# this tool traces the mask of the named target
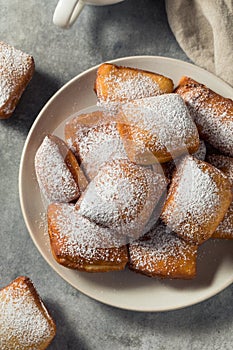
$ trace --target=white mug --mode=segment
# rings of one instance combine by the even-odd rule
[[[53,23],[58,26],[64,28],[69,28],[75,21],[81,12],[83,8],[86,4],[91,5],[103,6],[104,5],[109,5],[117,3],[124,1],[125,0],[59,0],[59,1],[56,7],[53,17]]]

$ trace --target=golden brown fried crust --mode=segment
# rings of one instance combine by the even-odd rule
[[[196,275],[196,267],[197,245],[186,242],[173,233],[167,232],[165,227],[157,225],[156,228],[135,242],[129,244],[129,268],[134,271],[151,277],[155,277],[177,279],[193,279]]]
[[[98,68],[96,80],[94,86],[94,90],[97,94],[97,98],[104,101],[121,102],[125,102],[130,100],[130,90],[129,92],[129,96],[127,96],[127,93],[123,95],[117,91],[118,84],[117,80],[120,76],[123,82],[127,82],[131,78],[136,78],[139,74],[143,76],[151,79],[157,86],[150,94],[145,96],[141,95],[143,97],[153,96],[157,94],[166,93],[172,92],[174,87],[172,80],[162,75],[144,70],[140,69],[133,68],[114,65],[115,64],[104,63]]]
[[[232,202],[222,221],[220,223],[212,236],[212,238],[227,239],[233,239],[233,202]]]
[[[128,261],[128,254],[126,245],[116,247],[104,248],[96,246],[91,248],[87,245],[86,246],[82,245],[82,240],[81,236],[84,234],[84,227],[80,226],[80,239],[76,236],[76,240],[72,242],[72,249],[69,249],[69,242],[68,232],[63,232],[64,228],[59,227],[59,219],[62,215],[65,219],[64,209],[63,211],[64,205],[56,203],[48,205],[48,231],[50,239],[51,251],[56,261],[63,266],[81,271],[92,272],[103,272],[123,270]],[[95,230],[98,236],[98,225],[91,224],[92,230]],[[77,227],[79,218],[78,215],[74,226]],[[90,235],[95,234],[95,232],[89,232]],[[88,223],[88,219],[85,219]]]
[[[57,145],[66,165],[70,171],[75,181],[78,185],[81,192],[84,191],[88,183],[86,178],[81,169],[75,156],[72,151],[68,148],[67,144],[61,139],[58,137],[54,135],[48,135],[49,138]]]
[[[207,161],[225,173],[231,183],[232,187],[232,193],[233,191],[233,158],[221,155],[215,154],[210,154],[212,155],[207,155]],[[225,239],[233,239],[233,201],[230,206],[223,219],[217,228],[212,237],[214,238]]]
[[[228,157],[220,154],[208,154],[206,158],[206,161],[214,166],[223,172],[228,178],[231,183],[233,190],[233,159],[232,157]]]
[[[117,126],[119,133],[121,136],[128,156],[131,161],[137,164],[148,165],[158,162],[162,164],[170,161],[174,158],[174,154],[168,151],[166,147],[156,147],[156,138],[154,137],[152,138],[150,133],[135,126],[131,126],[126,124],[118,123]],[[176,157],[181,156],[185,151],[191,154],[195,153],[199,147],[199,141],[197,137],[196,144],[191,145],[186,148],[185,149],[181,147],[176,149],[175,153]],[[140,142],[144,145],[145,149],[143,152],[138,151],[137,145],[135,143],[135,139],[134,135],[137,135],[137,142]],[[155,151],[149,151],[153,149]]]
[[[131,161],[139,164],[148,165],[156,162],[163,163],[167,162],[184,154],[190,153],[191,154],[197,151],[199,147],[199,137],[197,129],[182,98],[177,94],[162,94],[164,95],[142,99],[125,104],[120,107],[118,114],[120,122],[118,122],[118,130],[121,136],[128,156]]]

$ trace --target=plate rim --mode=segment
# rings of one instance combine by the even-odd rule
[[[77,288],[73,282],[69,280],[69,278],[63,275],[61,271],[57,267],[52,264],[47,256],[40,247],[31,229],[26,213],[24,204],[22,184],[22,174],[25,161],[25,156],[31,136],[39,121],[44,112],[48,107],[57,97],[60,94],[68,87],[85,75],[93,71],[97,70],[102,63],[112,63],[119,64],[123,61],[127,60],[154,59],[181,63],[185,66],[193,69],[197,69],[198,71],[207,73],[212,76],[213,79],[218,81],[228,89],[233,90],[233,89],[230,85],[214,74],[201,67],[189,62],[174,58],[156,55],[137,55],[133,56],[126,56],[104,61],[89,68],[73,77],[58,89],[49,99],[42,108],[32,124],[25,140],[21,155],[18,176],[18,188],[19,192],[20,206],[24,221],[29,234],[34,244],[44,259],[52,269],[54,271],[77,291],[89,297],[94,300],[115,308],[131,311],[144,312],[166,312],[183,309],[200,303],[209,299],[215,296],[230,286],[233,282],[233,275],[222,285],[213,292],[208,293],[197,298],[193,302],[188,301],[181,305],[177,304],[172,307],[167,308],[163,307],[151,308],[152,309],[129,307],[115,304],[100,298],[95,298],[92,294]]]

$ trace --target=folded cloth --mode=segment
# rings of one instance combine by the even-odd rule
[[[169,24],[180,46],[191,60],[196,64],[212,72],[233,86],[233,0],[165,0],[168,19]]]

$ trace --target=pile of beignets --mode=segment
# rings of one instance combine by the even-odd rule
[[[175,89],[172,80],[157,73],[105,63],[99,66],[94,86],[97,98],[97,107],[95,112],[78,115],[66,122],[64,133],[64,140],[54,135],[47,135],[38,149],[35,158],[35,169],[39,187],[47,204],[48,233],[50,238],[51,250],[56,261],[66,267],[89,272],[101,272],[122,270],[127,266],[132,270],[153,277],[190,279],[195,277],[198,247],[210,238],[233,239],[233,101],[217,94],[204,85],[188,77],[183,77]]]

